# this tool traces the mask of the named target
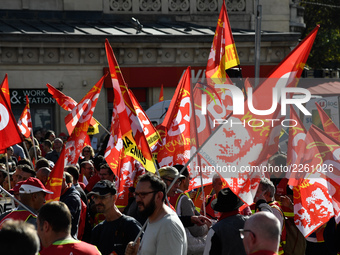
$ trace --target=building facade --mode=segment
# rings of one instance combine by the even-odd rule
[[[67,112],[59,107],[47,91],[46,83],[49,83],[77,101],[81,99],[102,76],[108,69],[104,45],[105,39],[109,40],[128,86],[132,90],[143,107],[147,108],[157,102],[161,85],[164,84],[164,99],[171,99],[180,78],[187,66],[191,66],[193,79],[203,78],[222,2],[221,0],[66,0],[3,0],[0,9],[0,77],[8,76],[12,107],[14,114],[18,118],[24,107],[26,93],[29,97],[34,128],[43,127],[55,130],[57,134],[66,131],[64,120]],[[261,76],[265,76],[297,45],[300,33],[304,26],[302,17],[303,13],[298,1],[286,0],[260,0],[262,7],[261,64]],[[248,0],[225,0],[242,69],[242,77],[253,77],[254,73],[256,1]],[[106,80],[93,116],[107,128],[110,124],[110,116],[112,107],[113,95],[110,82]]]

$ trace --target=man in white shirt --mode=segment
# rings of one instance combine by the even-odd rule
[[[129,243],[125,254],[137,254],[141,255],[150,254],[166,254],[187,255],[187,242],[185,230],[176,213],[164,203],[164,201],[166,194],[166,187],[164,182],[157,176],[150,173],[148,173],[141,176],[135,190],[135,196],[139,212],[147,217],[149,222],[140,245],[138,241],[134,247],[132,242]]]

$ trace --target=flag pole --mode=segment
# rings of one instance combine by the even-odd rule
[[[34,167],[31,159],[28,151],[26,145],[24,141],[23,140],[23,145],[26,153],[30,161],[31,166],[34,171]]]
[[[197,132],[197,126],[195,110],[194,103],[193,93],[194,91],[192,82],[190,82],[191,90],[190,96],[191,100],[191,104],[192,112],[193,116],[192,116],[194,123],[194,130],[196,142],[196,148],[200,147],[199,144],[199,140]],[[199,169],[201,185],[203,200],[203,215],[206,216],[205,197],[202,172],[200,167]],[[201,166],[201,157],[202,156],[198,155],[198,165]]]
[[[33,131],[32,129],[31,131],[31,135],[33,146],[35,156],[35,160],[38,160],[37,156],[37,152],[35,147],[36,145],[35,144],[35,140],[33,134],[32,130]],[[33,165],[33,162],[32,163]]]
[[[28,211],[36,217],[38,216],[30,209],[19,200],[16,198],[6,190],[0,185],[0,189],[7,195],[16,202],[21,205],[24,209]]]
[[[98,120],[93,117],[93,118],[104,130],[105,131],[109,134],[111,134]]]
[[[9,171],[9,167],[8,163],[9,165],[7,155],[8,155],[7,152],[7,150],[5,154],[6,162],[6,169],[8,181],[9,189],[11,189],[10,176]]]

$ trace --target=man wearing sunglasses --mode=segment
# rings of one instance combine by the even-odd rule
[[[96,207],[97,211],[104,214],[105,220],[97,225],[92,231],[91,238],[91,244],[95,244],[102,254],[117,254],[119,255],[124,254],[127,244],[135,239],[141,228],[140,224],[132,217],[122,214],[116,206],[115,203],[117,199],[117,191],[114,183],[108,180],[101,180],[95,184],[92,190],[88,195],[92,198]]]
[[[274,255],[278,254],[278,250],[280,237],[280,222],[273,214],[269,212],[264,211],[253,214],[245,223],[244,229],[239,229],[240,236],[243,240],[244,247],[247,255]]]

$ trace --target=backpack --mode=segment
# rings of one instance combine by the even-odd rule
[[[303,255],[305,254],[306,246],[306,240],[302,233],[300,231],[296,226],[293,220],[285,217],[285,222],[284,222],[286,230],[286,242],[281,244],[285,255]]]

